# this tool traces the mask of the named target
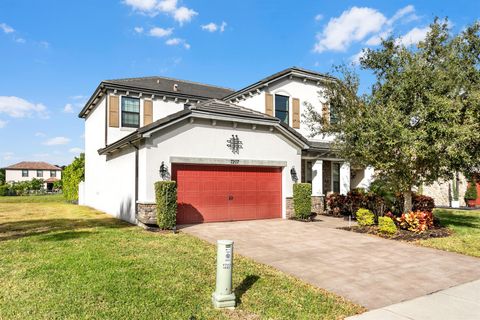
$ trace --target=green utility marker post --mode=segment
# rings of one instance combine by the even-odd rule
[[[235,295],[232,291],[232,280],[233,258],[233,240],[217,240],[217,260],[216,283],[216,289],[212,296],[212,300],[214,308],[227,308],[231,309],[235,308]]]

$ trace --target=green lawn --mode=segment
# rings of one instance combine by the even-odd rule
[[[421,245],[448,251],[456,252],[477,257],[480,257],[480,210],[471,211],[436,209],[434,213],[440,220],[441,224],[448,227],[454,231],[452,236],[444,238],[435,238],[419,241]]]
[[[323,290],[317,289],[274,269],[237,255],[234,268],[234,285],[238,299],[238,308],[234,311],[220,311],[212,308],[210,299],[215,284],[215,247],[209,244],[186,234],[166,234],[152,233],[112,218],[93,209],[60,202],[60,198],[38,197],[39,203],[31,202],[35,197],[18,197],[14,203],[11,198],[0,198],[0,319],[227,319],[336,319],[362,312],[362,308]]]
[[[64,198],[62,194],[54,194],[50,195],[42,195],[20,196],[0,196],[0,203],[30,203],[57,202],[62,202]]]

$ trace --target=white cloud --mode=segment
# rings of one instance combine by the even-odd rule
[[[18,97],[12,96],[0,96],[0,113],[4,113],[12,117],[16,118],[20,118],[30,116],[33,114],[36,114],[43,118],[47,118],[47,108],[42,104],[38,104],[32,103],[24,99]]]
[[[123,3],[131,7],[135,11],[152,16],[155,16],[160,13],[164,13],[169,15],[182,26],[184,22],[189,22],[195,16],[199,14],[192,9],[185,6],[178,7],[178,0],[124,0]]]
[[[15,38],[15,40],[17,43],[21,43],[22,44],[26,43],[26,40],[22,38]]]
[[[418,44],[419,42],[424,40],[427,34],[430,30],[431,29],[427,26],[428,27],[420,28],[416,27],[410,30],[409,32],[402,36],[397,39],[396,42],[398,45],[409,46],[414,44]]]
[[[370,38],[365,42],[366,45],[375,46],[380,45],[382,40],[385,39],[392,33],[393,29],[390,28],[386,30],[373,36]]]
[[[48,146],[63,145],[68,144],[70,141],[70,139],[65,137],[59,136],[60,137],[55,137],[48,140],[43,143],[43,144]]]
[[[5,127],[6,126],[8,122],[3,120],[0,120],[0,129]]]
[[[353,42],[362,40],[369,35],[379,32],[383,26],[387,21],[386,17],[381,13],[375,9],[364,7],[352,7],[352,8],[342,13],[339,17],[331,18],[321,33],[317,34],[317,41],[314,47],[314,51],[320,53],[328,50],[337,51],[345,51],[350,45]]]
[[[68,103],[64,106],[63,111],[65,113],[73,113],[74,111],[72,104]]]
[[[351,62],[355,65],[358,65],[360,62],[360,58],[364,56],[365,55],[365,51],[363,48],[361,51],[354,55],[350,57]]]
[[[35,135],[37,137],[44,137],[47,135],[43,132],[36,132]]]
[[[3,160],[10,160],[14,158],[14,153],[12,152],[5,152],[3,153],[2,154]]]
[[[388,20],[386,24],[391,25],[395,22],[407,15],[412,14],[414,15],[415,9],[413,5],[407,5],[407,6],[396,11],[396,12],[393,17]]]
[[[70,153],[79,154],[84,152],[85,151],[81,148],[75,147],[74,148],[70,148],[69,151]]]
[[[314,18],[314,20],[318,22],[319,21],[320,21],[325,17],[321,14],[317,14]]]
[[[135,27],[134,30],[136,33],[143,33],[144,29],[143,27]]]
[[[183,39],[179,38],[170,38],[164,43],[171,46],[183,45],[185,49],[190,49],[191,46]]]
[[[9,34],[7,33],[11,33],[15,31],[13,28],[8,25],[4,23],[0,23],[0,28],[3,32]]]
[[[218,31],[220,32],[224,32],[227,25],[227,23],[226,22],[222,22],[219,26],[215,23],[212,22],[201,26],[202,30],[205,30],[209,32],[214,32]]]
[[[46,158],[50,156],[50,154],[48,153],[37,153],[32,155],[34,156],[32,157],[37,158]]]
[[[183,6],[174,11],[173,16],[176,21],[181,25],[186,22],[190,22],[194,16],[198,15],[198,13],[193,10]]]
[[[42,48],[47,49],[50,47],[50,43],[46,41],[41,41],[38,43]]]
[[[154,27],[150,29],[149,34],[150,36],[157,37],[165,37],[171,35],[173,31],[173,28],[163,29],[165,28],[156,27]]]

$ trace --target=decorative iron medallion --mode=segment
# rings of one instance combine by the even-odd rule
[[[227,147],[231,150],[233,154],[239,154],[239,150],[242,149],[243,149],[243,142],[239,139],[237,135],[232,135],[230,139],[227,140]]]

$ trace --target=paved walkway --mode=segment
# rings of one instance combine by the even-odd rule
[[[347,320],[421,320],[456,319],[457,320],[476,320],[480,319],[480,280],[472,282],[441,291],[415,299],[367,312],[358,316],[349,317]]]
[[[378,237],[334,229],[347,223],[340,219],[321,216],[321,221],[307,223],[280,219],[200,224],[181,227],[182,231],[214,243],[219,239],[230,239],[235,241],[235,251],[259,262],[267,264],[316,286],[332,291],[370,309],[375,309],[423,296],[431,293],[475,280],[480,279],[480,259],[433,249],[420,247],[392,240],[383,239]]]

